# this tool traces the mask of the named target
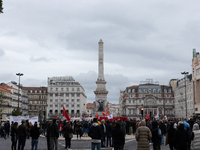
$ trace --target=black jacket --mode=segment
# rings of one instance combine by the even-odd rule
[[[58,133],[59,129],[58,125],[54,122],[53,122],[50,128],[50,137],[57,137],[58,139],[59,135],[59,131]]]
[[[73,131],[70,125],[68,124],[66,124],[63,129],[63,136],[66,138],[70,138],[69,134],[70,135],[72,132],[73,134]]]
[[[160,122],[159,125],[160,130],[161,128],[162,135],[165,134],[166,134],[166,128],[165,124]]]
[[[33,139],[38,139],[39,135],[40,137],[40,132],[38,127],[37,126],[33,126],[30,131],[30,135],[32,138]]]
[[[158,122],[157,121],[153,121],[152,124],[152,142],[157,145],[161,144],[161,138],[158,134],[158,128],[159,130],[158,126]]]
[[[172,122],[168,130],[168,143],[171,144],[175,143],[175,135],[176,129],[173,127],[174,125]]]
[[[116,128],[113,130],[112,135],[114,141],[114,145],[117,146],[123,146],[125,143],[125,138],[123,130],[120,128],[120,124],[118,123],[116,123]]]
[[[93,123],[93,124],[89,129],[89,133],[88,134],[92,139],[96,139],[100,140],[102,136],[101,128],[97,123]]]
[[[12,142],[16,142],[18,138],[18,134],[17,136],[18,133],[17,128],[12,127],[11,134],[11,140]]]
[[[22,124],[18,127],[18,136],[21,137],[26,137],[26,126]]]
[[[102,134],[107,134],[105,133],[104,132],[104,125],[106,129],[106,124],[102,125],[104,124],[102,124],[100,125]]]
[[[186,146],[187,148],[188,139],[189,141],[189,136],[187,132],[184,128],[184,125],[182,124],[180,124],[178,128],[178,130],[176,130],[175,135],[175,140],[177,149],[185,149]]]
[[[106,125],[106,135],[111,135],[112,133],[112,127],[108,122]]]

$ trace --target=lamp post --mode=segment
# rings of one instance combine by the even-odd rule
[[[186,115],[186,120],[187,118],[187,101],[186,97],[187,99],[186,94],[186,78],[189,73],[185,71],[180,73],[183,75],[184,75],[185,79],[185,101]]]
[[[16,73],[17,76],[19,76],[19,80],[18,93],[18,106],[17,111],[18,109],[18,116],[19,114],[19,97],[20,85],[20,76],[23,76],[23,73]]]

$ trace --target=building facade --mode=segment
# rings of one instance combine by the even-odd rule
[[[186,106],[187,108],[187,118],[191,118],[193,115],[193,96],[192,79],[192,74],[191,74],[186,77],[186,81],[185,81],[185,77],[179,80],[177,80],[177,86],[174,90],[174,100],[175,114],[175,118],[179,118],[181,119],[186,118]],[[186,105],[187,103],[187,107]],[[186,85],[185,83],[186,82]]]
[[[120,98],[119,97],[122,116],[133,118],[140,119],[144,118],[147,115],[151,113],[152,117],[153,117],[158,114],[161,119],[163,115],[168,117],[169,118],[174,118],[174,94],[171,86],[161,85],[158,84],[151,79],[145,81],[138,85],[134,85],[126,88]],[[141,108],[143,108],[143,117],[141,113],[141,112]]]
[[[47,91],[47,87],[23,87],[23,90],[27,92],[28,102],[28,113],[29,117],[31,117],[38,116],[39,120],[44,120],[46,119],[47,103],[47,98],[48,94]]]
[[[93,107],[93,103],[87,103],[86,108],[86,115],[90,117],[92,117],[93,112],[92,111]]]
[[[86,102],[87,96],[85,95],[85,91],[81,84],[73,79],[71,76],[68,76],[64,77],[49,77],[48,80],[48,98],[47,102],[48,106],[47,111],[47,118],[53,117],[56,116],[59,118],[63,118],[63,107],[64,105],[66,112],[67,110],[68,115],[73,117],[75,116],[79,117],[86,113]]]
[[[2,115],[5,114],[8,116],[11,115],[12,111],[12,96],[11,96],[12,94],[10,90],[7,90],[7,89],[0,86],[0,116],[2,120]]]

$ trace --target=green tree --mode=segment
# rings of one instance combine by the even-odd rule
[[[12,116],[21,116],[22,114],[22,112],[20,108],[16,108],[18,109],[14,109],[12,112]]]
[[[0,13],[3,13],[3,2],[4,1],[0,0]]]

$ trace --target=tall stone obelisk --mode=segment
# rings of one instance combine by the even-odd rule
[[[98,59],[98,77],[96,82],[97,86],[97,88],[94,92],[95,96],[95,100],[93,108],[93,114],[94,114],[98,113],[101,117],[102,112],[105,112],[105,108],[107,108],[109,110],[108,106],[107,97],[108,91],[106,89],[106,82],[104,76],[104,61],[103,44],[104,44],[101,38],[99,42],[98,41],[99,46]]]

